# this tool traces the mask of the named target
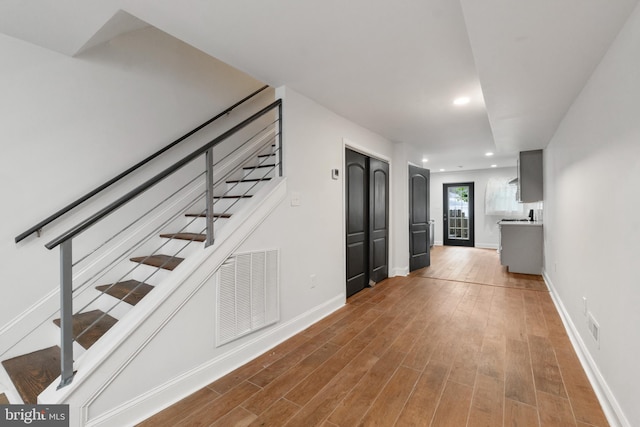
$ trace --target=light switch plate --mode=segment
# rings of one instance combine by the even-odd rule
[[[301,204],[301,197],[299,192],[292,192],[291,195],[291,206],[300,206]]]

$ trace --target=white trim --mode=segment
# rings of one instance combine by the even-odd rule
[[[347,148],[351,149],[352,151],[356,151],[364,155],[378,159],[386,162],[390,164],[392,163],[392,159],[384,155],[378,153],[370,149],[363,146],[357,144],[347,138],[343,137],[342,139],[343,145],[343,157],[344,155],[344,149]],[[344,157],[343,159],[343,166],[344,164]]]
[[[626,417],[622,409],[599,369],[571,318],[548,275],[544,269],[542,275],[550,292],[551,297],[559,313],[574,349],[601,405],[604,413],[609,423],[613,427],[631,427],[631,424]]]
[[[492,243],[476,243],[475,246],[477,248],[489,249],[493,249],[497,250],[498,248],[498,244]]]
[[[287,322],[282,323],[242,345],[147,392],[87,422],[86,426],[98,426],[131,425],[138,423],[179,401],[188,395],[198,390],[248,362],[296,334],[342,307],[346,299],[342,293]]]
[[[5,355],[19,344],[22,339],[30,334],[43,324],[53,315],[59,310],[59,288],[55,288],[46,294],[38,301],[6,324],[0,331],[0,342],[7,344],[12,343],[9,345],[0,347],[0,357],[6,358],[13,357],[13,354]],[[43,310],[49,313],[44,320],[37,315]]]
[[[392,271],[392,275],[391,273],[390,277],[401,276],[408,276],[410,272],[408,266],[404,266],[406,267],[402,267],[394,268]]]
[[[388,276],[392,278],[391,258],[395,244],[392,224],[394,219],[391,207],[394,205],[394,195],[392,178],[393,174],[393,164],[392,159],[355,143],[344,136],[342,142],[341,156],[342,160],[342,189],[343,193],[342,202],[342,225],[343,277],[344,286],[346,291],[346,276],[347,272],[346,259],[346,188],[346,170],[345,166],[346,158],[346,150],[347,148],[369,157],[377,159],[386,162],[389,166],[388,181],[389,203],[387,214],[389,218],[387,239],[388,245],[387,261],[388,271]],[[393,271],[398,270],[395,267]]]

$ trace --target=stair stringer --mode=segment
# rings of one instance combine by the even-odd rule
[[[74,365],[77,372],[71,385],[56,391],[58,381],[51,384],[39,397],[39,402],[48,404],[65,403],[70,405],[71,426],[100,425],[99,420],[106,412],[202,364],[227,352],[232,346],[215,349],[214,339],[215,312],[214,274],[218,269],[283,200],[286,195],[286,178],[277,178],[266,184],[252,199],[243,211],[234,215],[216,238],[216,242],[198,254],[192,255],[174,270],[163,286],[148,295],[123,319],[76,361]],[[195,312],[206,324],[200,328],[192,323]],[[191,324],[191,330],[171,330],[182,323],[187,325]],[[196,339],[204,329],[208,331],[202,339]],[[240,340],[234,345],[242,344]]]

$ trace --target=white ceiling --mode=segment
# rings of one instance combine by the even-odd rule
[[[433,171],[488,168],[491,164],[513,167],[517,151],[545,147],[571,103],[575,99],[639,0],[538,0],[529,2],[508,0],[404,0],[398,3],[387,0],[276,0],[248,1],[157,0],[151,3],[132,0],[4,0],[0,5],[0,32],[71,55],[121,33],[150,24],[273,86],[287,85],[345,117],[392,140],[416,145],[429,160],[425,165]],[[465,95],[472,99],[465,107],[453,106],[453,98]],[[484,156],[486,151],[496,152],[492,159]]]

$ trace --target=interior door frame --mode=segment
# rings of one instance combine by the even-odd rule
[[[454,246],[460,246],[475,247],[475,211],[474,207],[475,203],[475,199],[474,182],[454,182],[452,183],[443,183],[443,230],[443,245]],[[469,207],[469,240],[455,239],[448,239],[448,200],[448,194],[447,187],[451,187],[460,186],[468,186],[470,190],[468,203]]]
[[[347,275],[347,259],[346,248],[347,244],[346,235],[346,227],[347,187],[345,166],[346,162],[346,148],[358,152],[366,156],[375,158],[386,162],[389,166],[389,183],[388,187],[389,201],[388,219],[389,223],[388,232],[388,246],[387,263],[389,266],[389,277],[396,275],[391,265],[390,261],[394,248],[394,233],[392,225],[394,220],[393,209],[392,209],[394,197],[393,184],[392,180],[393,174],[393,164],[390,158],[380,153],[358,144],[346,138],[342,138],[341,160],[342,182],[342,271],[342,283],[346,285]],[[346,287],[343,287],[343,292],[346,300]]]

